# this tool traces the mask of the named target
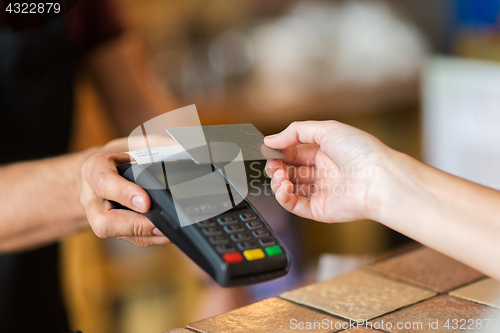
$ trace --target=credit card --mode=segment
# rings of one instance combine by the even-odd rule
[[[180,127],[167,128],[166,130],[173,139],[179,144],[192,156],[194,161],[199,164],[232,162],[240,151],[244,161],[248,161],[274,159],[281,159],[285,157],[280,151],[269,147],[264,144],[264,136],[256,127],[251,124],[236,124],[234,125],[227,125]]]

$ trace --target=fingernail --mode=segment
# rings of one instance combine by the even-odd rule
[[[279,133],[277,134],[269,135],[264,138],[267,139],[272,139],[276,137],[276,135],[277,137]]]
[[[153,234],[156,236],[163,236],[163,234],[159,229],[155,227],[153,230]]]
[[[138,195],[133,197],[132,202],[134,206],[135,207],[139,210],[141,211],[145,209],[145,202],[143,198],[140,196]]]

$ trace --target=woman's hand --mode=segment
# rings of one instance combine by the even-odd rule
[[[265,142],[269,147],[281,149],[285,156],[283,161],[269,160],[265,171],[272,177],[271,186],[279,203],[286,209],[300,216],[326,222],[341,222],[369,218],[378,222],[485,273],[500,280],[500,266],[495,264],[500,259],[500,225],[498,217],[500,213],[500,192],[451,175],[422,163],[404,154],[392,150],[367,133],[338,122],[306,122],[294,123],[277,135],[265,138]]]
[[[319,122],[315,121],[293,123],[281,133],[264,138],[267,146],[280,149],[285,156],[284,160],[268,160],[265,171],[271,178],[271,188],[275,193],[277,201],[287,210],[300,216],[324,222],[344,222],[373,217],[377,209],[373,192],[383,173],[381,163],[391,150],[374,137],[356,128],[334,121]]]
[[[148,195],[144,189],[120,176],[116,168],[118,164],[129,162],[131,158],[126,154],[120,152],[128,151],[128,138],[111,141],[103,149],[89,157],[82,166],[82,179],[81,202],[85,209],[88,221],[95,234],[101,238],[108,238],[119,237],[139,246],[144,247],[169,243],[168,239],[144,216],[140,214],[148,211],[151,203]],[[114,209],[110,201],[114,201],[133,210]]]

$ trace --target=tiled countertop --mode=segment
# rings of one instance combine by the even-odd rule
[[[279,298],[270,298],[230,312],[189,324],[186,329],[179,328],[167,332],[174,333],[201,332],[211,333],[220,332],[242,333],[259,332],[334,332],[353,333],[376,332],[486,332],[486,326],[494,329],[487,332],[500,332],[500,282],[487,278],[480,273],[452,259],[425,247],[421,247],[371,265],[356,271],[294,290],[283,293]]]

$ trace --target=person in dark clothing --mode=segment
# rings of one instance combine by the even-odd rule
[[[90,156],[106,157],[113,154],[110,147],[97,147],[68,155],[68,146],[73,113],[75,76],[82,67],[88,68],[112,118],[121,132],[126,135],[139,124],[173,108],[170,100],[150,87],[156,86],[148,75],[141,57],[140,44],[135,36],[127,30],[117,4],[110,0],[84,0],[63,16],[31,29],[16,33],[10,30],[5,12],[0,12],[0,161],[0,290],[0,332],[65,332],[69,330],[61,295],[58,274],[58,240],[68,234],[90,226],[80,200],[82,188],[81,167]],[[99,226],[105,225],[138,224],[119,236],[142,246],[166,243],[167,239],[154,231],[154,226],[139,214],[131,213],[122,221],[100,221]],[[109,159],[91,165],[90,174],[116,173],[115,162]],[[96,201],[96,184],[106,187],[105,177],[86,181],[85,191]],[[135,199],[144,211],[149,203]]]

